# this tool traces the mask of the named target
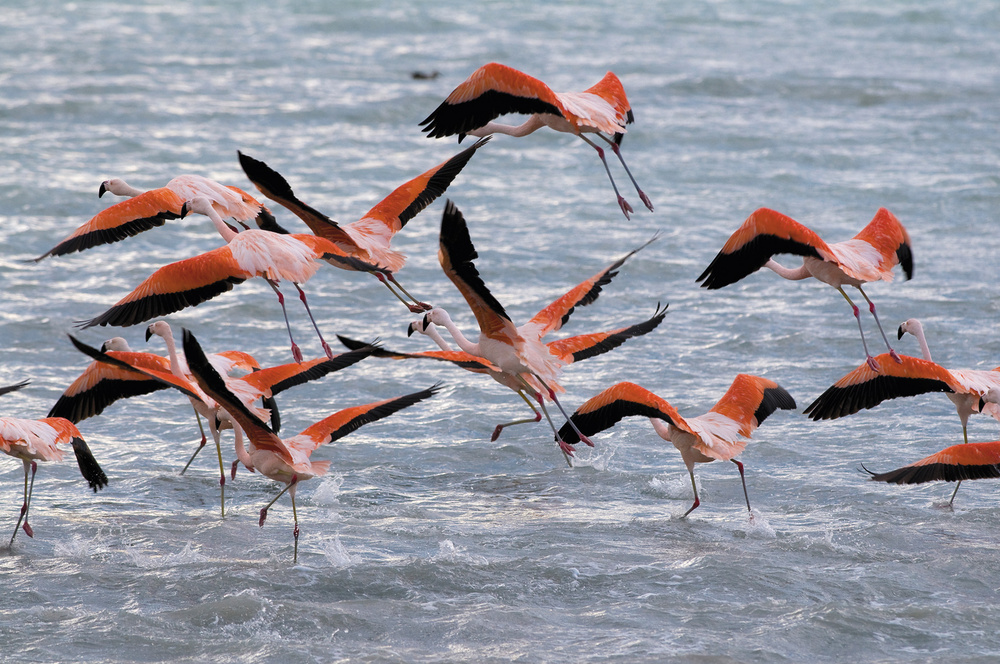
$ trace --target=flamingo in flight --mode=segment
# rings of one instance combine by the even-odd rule
[[[648,416],[655,432],[678,449],[690,475],[694,494],[694,504],[683,514],[684,518],[700,505],[694,474],[694,464],[728,459],[738,466],[748,510],[752,514],[746,486],[743,464],[735,458],[743,451],[753,431],[777,409],[794,409],[796,405],[789,392],[770,379],[739,373],[725,394],[708,413],[685,420],[667,401],[641,386],[630,382],[623,382],[613,385],[587,401],[573,413],[571,420],[585,434],[592,435],[609,428],[627,416]],[[558,432],[568,444],[578,442],[575,430],[567,424]]]
[[[846,285],[855,286],[866,301],[893,360],[901,361],[892,347],[879,321],[875,306],[861,287],[864,283],[881,280],[888,281],[893,279],[892,267],[900,264],[908,280],[912,277],[913,267],[910,239],[905,229],[894,215],[885,208],[880,208],[870,223],[850,240],[829,245],[813,231],[783,214],[767,208],[759,208],[735,231],[711,263],[697,279],[705,289],[718,289],[736,282],[765,266],[787,280],[800,280],[813,277],[837,289],[851,306],[859,328],[867,362],[873,371],[879,371],[879,365],[869,352],[861,324],[859,309],[842,288]],[[787,268],[774,261],[772,255],[787,253],[803,256],[803,264],[798,268]]]
[[[918,484],[933,481],[961,482],[965,480],[996,478],[1000,477],[1000,441],[956,444],[904,467],[882,473],[875,473],[862,466],[865,472],[869,474],[871,480],[899,484]]]
[[[0,417],[0,449],[5,453],[22,461],[24,468],[24,482],[23,501],[17,523],[10,541],[11,546],[20,528],[29,536],[33,538],[33,530],[28,521],[28,515],[38,461],[61,461],[64,453],[57,445],[69,443],[73,448],[81,474],[95,493],[108,484],[108,478],[94,457],[87,444],[74,424],[63,418],[51,417],[35,420],[10,417]],[[18,390],[27,385],[27,381],[0,388],[0,395]]]
[[[460,142],[466,135],[481,137],[497,133],[518,137],[526,136],[543,127],[577,135],[596,150],[605,168],[621,209],[627,218],[634,208],[620,195],[601,147],[586,135],[594,134],[609,145],[619,160],[645,206],[652,212],[653,204],[637,183],[621,154],[620,145],[627,125],[635,120],[620,79],[610,71],[595,85],[582,92],[554,92],[545,83],[511,67],[496,63],[488,63],[475,71],[448,96],[420,125],[430,138],[444,137],[458,134]],[[493,122],[495,118],[509,113],[526,114],[530,116],[522,125],[514,126]]]
[[[305,222],[312,232],[333,242],[348,255],[385,268],[385,273],[375,273],[396,297],[414,313],[426,311],[430,306],[415,299],[397,282],[393,274],[402,268],[405,262],[405,255],[389,246],[392,239],[409,221],[444,192],[473,156],[489,139],[484,138],[465,150],[398,187],[357,221],[342,225],[297,198],[286,179],[263,162],[240,152],[239,159],[246,175],[261,193],[288,209]],[[259,218],[261,228],[288,233],[275,223],[265,225]]]
[[[79,227],[49,251],[33,260],[37,262],[49,256],[58,256],[85,250],[95,246],[117,242],[164,224],[167,220],[182,218],[184,202],[197,197],[207,197],[215,211],[221,218],[231,218],[243,224],[255,219],[262,225],[274,220],[268,209],[244,191],[236,187],[223,185],[211,179],[196,175],[181,175],[169,181],[166,186],[146,191],[138,190],[119,178],[103,181],[99,191],[99,197],[106,192],[129,198],[106,209]]]
[[[603,287],[616,274],[615,270],[629,257],[653,241],[656,237],[579,285],[544,309],[527,323],[519,327],[515,326],[505,309],[487,288],[473,262],[479,256],[472,243],[464,216],[452,202],[448,201],[443,215],[439,243],[439,261],[445,273],[462,294],[476,318],[480,332],[479,340],[474,342],[466,338],[443,308],[435,308],[426,313],[419,326],[422,331],[432,324],[446,328],[462,351],[486,360],[502,377],[496,379],[522,395],[529,394],[534,396],[555,434],[556,430],[546,409],[544,399],[548,397],[569,418],[555,394],[564,391],[557,378],[567,360],[541,341],[544,335],[561,327],[577,306],[583,306],[595,300]],[[556,439],[568,462],[573,450],[556,435]],[[664,313],[658,310],[649,324],[651,329],[658,325]],[[498,436],[502,426],[493,435]],[[443,350],[449,348],[442,342]]]
[[[75,347],[99,363],[114,367],[124,372],[137,373],[166,387],[172,387],[187,395],[196,413],[206,419],[216,446],[220,470],[220,498],[224,517],[225,471],[222,460],[220,434],[222,430],[235,427],[230,412],[201,390],[186,364],[182,364],[174,346],[172,334],[165,322],[160,321],[149,326],[155,330],[149,333],[163,336],[167,342],[170,358],[166,371],[159,362],[150,362],[147,356],[163,360],[153,354],[113,351],[99,351],[70,336]],[[273,397],[286,389],[321,377],[349,366],[367,357],[376,349],[369,345],[331,358],[319,358],[305,362],[287,364],[258,370],[241,377],[228,376],[227,372],[234,368],[234,357],[245,355],[236,351],[214,354],[208,359],[217,373],[224,375],[230,392],[238,396],[244,408],[254,412],[255,418],[270,417],[272,430],[277,430],[281,423],[275,414]],[[202,443],[183,468],[183,473],[204,444]],[[258,407],[253,404],[259,399],[263,399],[267,407]]]
[[[276,294],[282,309],[295,361],[300,363],[303,356],[292,335],[283,296],[277,284],[283,279],[294,284],[325,352],[330,359],[333,354],[319,330],[300,284],[309,280],[318,269],[320,260],[333,261],[348,269],[382,273],[381,268],[347,255],[329,240],[310,234],[293,234],[285,235],[258,229],[251,229],[238,233],[227,226],[206,197],[197,197],[183,204],[182,214],[197,212],[208,216],[226,241],[226,245],[195,257],[169,264],[156,271],[129,294],[101,315],[79,324],[82,329],[99,325],[131,326],[204,302],[232,289],[234,285],[256,276],[264,278]]]
[[[899,326],[897,336],[901,339],[906,332],[916,336],[923,352],[923,359],[903,355],[899,364],[880,361],[888,355],[876,357],[881,371],[875,372],[866,364],[845,375],[806,408],[804,412],[813,420],[834,419],[856,413],[861,410],[872,408],[888,399],[913,396],[930,392],[944,392],[954,405],[962,425],[963,443],[969,443],[967,427],[971,414],[981,411],[979,404],[992,388],[1000,390],[1000,367],[993,370],[949,370],[933,361],[919,319],[909,319]],[[950,507],[961,484],[959,480],[949,502]]]
[[[193,333],[183,329],[183,348],[191,370],[200,388],[224,407],[236,421],[236,452],[239,459],[251,472],[256,471],[286,486],[260,512],[259,526],[263,526],[269,509],[286,491],[291,498],[294,523],[294,553],[293,562],[297,562],[299,530],[295,500],[296,489],[299,482],[326,474],[330,465],[330,461],[311,461],[310,456],[319,446],[333,442],[366,424],[379,420],[431,397],[440,389],[439,385],[407,395],[344,409],[317,422],[293,437],[281,439],[232,392],[223,378],[213,368]],[[242,432],[249,438],[249,448],[244,446]]]

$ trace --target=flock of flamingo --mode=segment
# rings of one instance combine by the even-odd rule
[[[276,293],[288,332],[293,363],[263,368],[248,352],[231,350],[207,354],[191,330],[183,329],[179,353],[170,325],[162,319],[147,325],[146,337],[161,336],[168,356],[132,351],[122,337],[110,338],[99,350],[69,337],[92,361],[41,420],[0,417],[0,447],[24,464],[23,502],[10,544],[20,530],[33,537],[28,518],[37,462],[62,459],[60,444],[71,444],[83,476],[95,493],[109,481],[75,424],[97,415],[117,400],[172,388],[183,393],[192,404],[202,439],[187,465],[207,443],[203,418],[214,442],[219,463],[221,512],[224,517],[226,475],[219,431],[233,429],[236,456],[229,473],[234,478],[239,464],[285,485],[260,512],[261,527],[272,504],[287,491],[292,504],[295,561],[300,533],[294,498],[298,482],[326,474],[331,462],[310,459],[313,451],[361,427],[434,396],[439,385],[389,399],[342,409],[291,437],[281,438],[276,396],[283,391],[349,367],[369,357],[433,360],[488,376],[517,393],[532,411],[531,416],[496,425],[493,441],[510,425],[547,420],[562,454],[571,466],[575,446],[629,416],[648,416],[655,432],[678,449],[691,478],[694,500],[684,517],[700,505],[693,465],[727,459],[739,469],[748,511],[753,518],[742,464],[737,458],[758,426],[776,410],[797,408],[791,395],[773,380],[741,373],[708,413],[686,419],[666,400],[638,384],[623,381],[607,388],[569,414],[560,401],[560,374],[567,365],[601,354],[656,329],[668,311],[658,304],[651,318],[614,329],[544,342],[543,337],[562,328],[577,308],[594,302],[630,257],[657,240],[655,236],[578,284],[518,326],[483,281],[474,263],[478,257],[464,216],[451,200],[444,205],[438,255],[443,271],[465,299],[479,326],[478,341],[465,337],[446,310],[418,301],[395,279],[406,258],[390,246],[395,232],[442,194],[493,133],[523,137],[543,127],[577,135],[597,151],[625,218],[635,211],[615,185],[604,147],[614,152],[646,208],[654,208],[625,163],[619,148],[633,114],[620,80],[611,72],[586,91],[557,93],[542,82],[510,67],[492,62],[474,71],[421,124],[428,137],[475,136],[478,142],[399,187],[356,222],[341,225],[295,196],[287,180],[263,162],[240,152],[240,165],[257,190],[304,221],[310,233],[292,233],[281,227],[269,209],[245,191],[196,175],[181,175],[160,188],[142,192],[117,178],[102,182],[99,192],[126,198],[95,216],[34,262],[113,243],[193,213],[207,216],[226,243],[216,249],[162,267],[105,312],[78,326],[134,326],[207,301],[256,276],[265,280]],[[760,207],[732,235],[697,280],[705,289],[725,288],[765,266],[789,281],[815,278],[837,289],[850,305],[860,332],[866,360],[804,409],[813,420],[840,418],[894,398],[942,391],[956,404],[965,441],[895,471],[869,474],[876,481],[903,483],[1000,477],[1000,442],[969,443],[965,425],[974,412],[988,412],[1000,421],[1000,369],[951,371],[933,362],[920,323],[911,318],[897,329],[919,339],[923,359],[894,352],[863,284],[891,280],[897,264],[909,279],[914,269],[909,235],[894,215],[883,207],[852,240],[829,244],[811,230],[775,210]],[[415,353],[389,351],[376,338],[366,342],[337,336],[348,351],[335,355],[319,329],[302,287],[323,264],[373,275],[417,317],[407,331],[428,336],[439,349]],[[293,334],[280,283],[293,284],[326,355],[305,361]],[[854,286],[867,304],[888,351],[875,357],[869,352],[859,309],[843,288]],[[802,266],[787,269],[772,258],[780,253],[802,256]],[[515,127],[493,121],[506,113],[530,116]],[[554,404],[565,422],[558,428],[546,404]],[[26,381],[0,388],[0,395],[25,387]],[[458,349],[441,336],[444,327]]]

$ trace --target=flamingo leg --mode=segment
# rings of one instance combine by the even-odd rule
[[[601,133],[596,134],[608,143],[619,160],[641,199],[648,210],[653,211],[654,209],[650,200],[637,183],[625,161],[621,154],[619,145],[613,140]]]
[[[577,434],[581,441],[591,447],[594,446],[592,441],[584,434],[579,429],[576,424],[567,413],[557,398],[553,389],[547,386],[540,376],[534,374],[535,378],[543,385],[548,392],[549,399],[554,402],[571,427]]]
[[[596,150],[604,166],[616,196],[619,205],[628,220],[630,218],[628,214],[634,211],[630,204],[621,196],[612,176],[604,154],[604,149],[580,133],[579,135],[582,139]]]
[[[180,473],[180,476],[184,474],[195,458],[200,452],[207,442],[207,437],[203,428],[200,417],[196,409],[195,408],[196,419],[201,435],[201,441],[199,446],[191,456]]]
[[[302,363],[302,355],[301,351],[293,339],[288,317],[284,302],[284,297],[278,288],[277,283],[270,279],[266,279],[267,283],[271,286],[277,296],[282,309],[284,318],[291,343],[291,347],[294,360],[298,363]]]
[[[491,442],[495,441],[500,435],[503,429],[513,425],[525,423],[535,423],[540,421],[542,417],[541,413],[532,403],[525,394],[523,389],[517,391],[517,393],[533,411],[535,415],[535,418],[517,420],[497,425],[491,437]]]
[[[693,464],[688,465],[688,469],[691,480],[694,493],[694,501],[691,507],[683,514],[682,518],[686,518],[690,513],[700,505],[700,500],[698,495],[697,488],[693,471]]]
[[[288,484],[266,505],[260,510],[259,527],[263,527],[265,521],[267,517],[268,509],[286,492],[297,482],[297,475],[293,475],[292,481]]]
[[[860,286],[857,286],[858,290],[869,304],[869,309],[873,316],[880,332],[888,349],[890,355],[896,362],[901,364],[902,360],[890,345],[888,338],[882,327],[876,311],[875,304],[870,299]]]
[[[18,520],[12,535],[9,546],[12,546],[18,531],[23,523],[24,531],[29,537],[33,537],[33,531],[27,521],[27,515],[30,504],[30,499],[33,487],[34,476],[37,469],[37,462],[26,460],[23,460],[24,470],[24,478],[23,501]],[[29,468],[30,470],[31,480],[29,486]]]
[[[329,359],[333,359],[333,355],[332,351],[323,337],[314,318],[307,301],[305,293],[298,284],[293,282],[293,283],[298,291],[300,299],[304,306],[321,343],[323,349]]]
[[[293,514],[294,529],[293,530],[294,545],[293,554],[293,564],[297,562],[297,550],[300,531],[297,516],[297,512],[295,500],[295,488],[296,482],[293,478],[292,484],[290,485],[291,489],[289,493],[291,499]]]
[[[879,368],[878,362],[875,359],[870,353],[868,349],[860,319],[860,312],[858,307],[853,302],[842,288],[838,286],[837,289],[848,302],[852,308],[854,316],[858,324],[859,329],[863,346],[866,356],[866,361],[868,365],[873,371],[878,372]]]
[[[434,307],[417,299],[408,292],[395,278],[393,274],[390,272],[384,275],[380,273],[376,273],[394,295],[402,301],[409,308],[412,313],[420,313],[431,310]],[[413,303],[408,302],[395,291],[390,285],[390,283]]]
[[[739,470],[743,487],[746,502],[748,510],[752,515],[752,510],[751,508],[746,485],[745,481],[744,468],[743,464],[741,462],[734,459],[731,459],[732,462],[737,465]]]
[[[208,424],[216,446],[220,472],[220,492],[221,514],[224,519],[225,513],[225,489],[226,477],[224,465],[221,452],[221,444],[217,421]]]
[[[559,434],[545,405],[542,393],[534,391],[522,375],[517,375],[518,380],[524,385],[524,389],[532,392],[537,400],[541,410],[553,431],[557,443],[569,467],[573,468],[571,458],[574,453],[572,446],[563,441]]]

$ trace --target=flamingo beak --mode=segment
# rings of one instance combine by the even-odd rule
[[[107,185],[106,187],[107,183],[106,181],[100,185],[99,192],[99,198],[103,197],[103,196],[108,190]]]
[[[897,332],[897,338],[898,340],[902,339],[903,336],[905,332],[904,333],[903,325],[899,325]]]
[[[180,213],[180,218],[185,218],[189,212],[190,211],[189,206],[187,201],[185,201],[182,206]]]
[[[407,337],[410,337],[416,330],[415,331],[416,322],[412,322],[414,323],[410,323],[407,329]]]
[[[151,329],[152,325],[148,326],[147,327],[145,334],[145,341],[148,342],[153,335],[153,333]]]

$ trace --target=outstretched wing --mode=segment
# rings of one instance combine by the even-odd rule
[[[503,307],[487,288],[473,262],[478,256],[470,236],[464,216],[451,201],[447,201],[443,215],[439,243],[438,257],[444,272],[462,294],[476,318],[482,334],[489,338],[499,340],[514,340],[520,337],[517,330]]]
[[[947,369],[931,361],[904,355],[899,356],[900,363],[885,353],[875,358],[880,369],[877,373],[864,363],[840,379],[830,387],[805,409],[804,413],[814,420],[835,419],[856,413],[863,409],[870,409],[889,399],[914,396],[931,392],[950,392],[961,393],[966,391],[963,387]]]
[[[376,357],[396,359],[427,359],[446,362],[450,363],[475,373],[487,373],[491,371],[499,371],[499,369],[486,360],[462,351],[425,351],[414,353],[405,353],[388,350],[380,347],[371,354]],[[348,348],[355,349],[364,347],[365,343],[337,334],[338,339]]]
[[[856,235],[853,239],[857,241],[865,242],[874,248],[880,255],[880,260],[877,268],[884,271],[891,272],[892,268],[897,264],[901,265],[907,280],[913,277],[913,258],[910,238],[906,230],[895,216],[885,208],[880,208],[876,213],[871,222]]]
[[[430,138],[444,137],[459,134],[461,139],[467,133],[485,125],[499,116],[511,113],[526,114],[549,114],[565,117],[563,105],[557,94],[541,81],[510,67],[496,63],[488,63],[475,71],[462,83],[426,118],[419,123]]]
[[[167,387],[172,387],[192,398],[203,401],[203,395],[198,393],[195,386],[184,379],[171,374],[168,363],[165,371],[159,363],[149,361],[150,354],[121,351],[113,351],[105,352],[89,346],[70,335],[69,337],[73,345],[79,350],[96,361],[127,371],[131,371],[143,374]]]
[[[87,481],[90,487],[95,493],[108,484],[108,478],[92,453],[89,447],[79,431],[73,423],[63,418],[55,417],[49,417],[39,420],[49,425],[57,432],[59,442],[69,442],[73,448],[80,472]]]
[[[774,381],[761,377],[744,374],[738,374],[728,390],[710,411],[723,416],[738,424],[740,434],[747,437],[770,415],[777,409],[794,409],[796,405],[794,400],[788,392]]]
[[[338,412],[314,424],[303,431],[300,435],[310,438],[318,445],[329,443],[343,437],[364,425],[384,418],[432,396],[441,389],[439,383],[430,388],[403,396],[345,409]]]
[[[736,282],[759,269],[774,255],[785,253],[818,258],[822,260],[836,260],[828,245],[816,233],[783,214],[767,208],[760,208],[753,212],[729,239],[711,263],[696,280],[705,288],[718,289]]]
[[[163,224],[168,220],[180,218],[184,199],[170,189],[164,187],[148,191],[109,207],[78,228],[57,245],[44,254],[34,259],[35,263],[49,256],[58,256],[80,251],[99,245],[117,242]]]
[[[47,416],[64,418],[75,423],[100,414],[109,406],[119,400],[147,394],[169,387],[167,385],[141,372],[94,360],[64,392],[50,410]],[[159,356],[148,354],[152,358],[162,360],[161,368],[169,372],[169,361]]]
[[[528,323],[538,325],[540,329],[539,338],[550,332],[560,329],[568,320],[577,306],[585,306],[595,301],[601,293],[603,286],[607,285],[618,273],[618,269],[633,255],[647,246],[658,238],[658,233],[649,240],[588,279],[582,282],[534,316]]]
[[[31,381],[26,380],[18,383],[14,384],[8,386],[0,387],[0,395],[6,394],[12,392],[19,390],[28,385]]]
[[[656,328],[663,320],[667,312],[667,304],[661,310],[658,305],[654,316],[642,323],[610,331],[575,336],[547,343],[550,352],[567,364],[590,358],[607,352],[621,345],[629,339],[646,334]]]
[[[690,432],[687,424],[674,407],[666,401],[643,387],[631,382],[620,382],[606,389],[580,406],[570,418],[584,435],[589,436],[612,427],[623,418],[633,416],[641,416],[661,419]],[[565,443],[572,444],[579,442],[579,437],[573,427],[568,422],[559,429],[559,436]]]
[[[239,266],[227,245],[194,257],[166,265],[155,272],[128,295],[98,317],[78,324],[83,329],[98,325],[131,326],[202,303],[232,289],[234,285],[241,283],[254,275]]]
[[[299,363],[291,363],[259,370],[238,379],[262,394],[269,392],[274,396],[292,387],[324,377],[328,374],[348,367],[368,357],[376,351],[376,346],[363,344],[360,348],[328,358],[325,357]]]
[[[978,443],[956,444],[907,466],[883,473],[875,473],[864,468],[871,476],[870,480],[900,484],[915,484],[933,481],[960,481],[1000,477],[1000,441]]]

